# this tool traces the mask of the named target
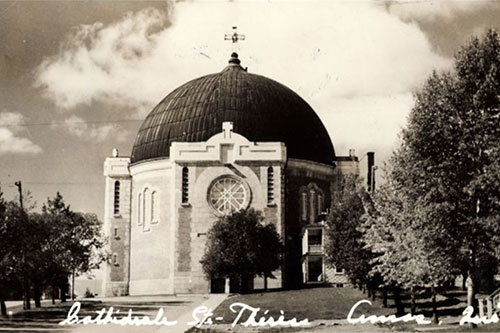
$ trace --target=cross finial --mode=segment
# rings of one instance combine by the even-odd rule
[[[245,40],[245,35],[237,33],[237,26],[233,26],[232,28],[233,32],[232,34],[225,34],[224,40],[231,40],[233,45],[233,51],[234,51],[239,40]]]
[[[231,134],[233,129],[233,123],[231,122],[223,122],[223,126],[222,124],[224,136],[225,139],[229,139],[231,138]]]

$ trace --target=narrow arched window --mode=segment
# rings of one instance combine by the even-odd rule
[[[119,181],[115,181],[114,186],[114,214],[119,214],[120,212],[120,183]]]
[[[317,213],[317,194],[316,190],[312,189],[311,189],[309,193],[310,194],[309,203],[310,204],[309,211],[309,222],[314,224]]]
[[[151,202],[149,197],[148,199],[149,193],[149,189],[145,188],[143,192],[143,212],[142,216],[143,220],[143,231],[148,231],[149,229],[149,225],[151,221]]]
[[[112,257],[113,265],[118,266],[118,255],[115,253],[113,253]]]
[[[143,219],[142,217],[143,213],[142,208],[143,206],[142,193],[140,193],[138,194],[137,211],[137,222],[139,226],[142,225]]]
[[[183,167],[182,170],[182,202],[183,204],[187,204],[189,201],[189,171],[187,167]]]
[[[308,195],[306,191],[305,190],[301,192],[300,205],[300,210],[302,222],[307,220],[308,202]]]
[[[158,221],[158,195],[156,191],[153,191],[151,195],[151,223],[157,223]]]
[[[322,193],[320,192],[318,192],[317,199],[318,208],[317,215],[320,215],[324,210],[324,198]]]
[[[274,171],[272,167],[269,167],[267,171],[267,198],[268,204],[273,204],[274,202]]]

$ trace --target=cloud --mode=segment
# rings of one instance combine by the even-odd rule
[[[144,99],[135,97],[133,92],[142,91],[140,76],[145,61],[151,57],[151,52],[156,49],[157,30],[167,25],[166,14],[154,9],[147,9],[134,14],[129,13],[120,21],[107,27],[98,22],[90,25],[80,25],[74,28],[61,45],[59,54],[47,59],[37,69],[37,85],[45,87],[47,96],[62,108],[70,108],[80,104],[90,105],[93,100],[100,100],[116,104],[141,103]]]
[[[359,2],[213,2],[177,2],[173,11],[165,12],[150,8],[128,15],[118,22],[106,26],[99,23],[78,26],[66,39],[58,54],[45,60],[38,68],[37,82],[58,106],[69,111],[80,105],[91,105],[95,102],[132,106],[143,111],[148,111],[168,93],[181,84],[199,76],[223,70],[232,49],[231,43],[223,40],[224,33],[229,33],[233,24],[247,37],[238,47],[243,66],[248,66],[250,72],[267,76],[285,84],[305,98],[320,115],[336,143],[365,141],[374,143],[376,149],[387,149],[395,141],[378,135],[375,142],[362,134],[372,131],[373,125],[368,119],[379,119],[379,129],[394,139],[413,102],[411,93],[420,85],[434,68],[441,69],[450,67],[451,60],[435,53],[424,33],[413,23],[404,22],[377,3]],[[345,132],[341,128],[349,128],[356,132]]]
[[[98,142],[105,142],[111,138],[117,141],[124,141],[127,135],[126,131],[120,127],[114,124],[99,125],[93,124],[90,125],[81,118],[73,115],[64,121],[64,129],[69,133],[81,139]]]
[[[1,111],[0,114],[0,155],[21,153],[26,154],[36,154],[42,152],[42,148],[30,140],[30,139],[19,136],[24,128],[23,124],[25,119],[23,114],[5,111]]]
[[[434,20],[451,19],[456,16],[472,11],[474,11],[494,5],[496,1],[433,1],[412,0],[408,1],[385,1],[383,2],[388,11],[398,16],[404,20],[424,20],[429,21]]]

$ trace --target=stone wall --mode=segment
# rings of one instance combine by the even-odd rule
[[[128,294],[130,239],[129,227],[130,225],[130,208],[131,178],[128,171],[129,158],[114,157],[112,158],[107,158],[104,165],[105,185],[105,207],[103,229],[108,242],[107,249],[111,256],[110,260],[104,266],[104,276],[101,293],[105,296],[119,296]],[[117,181],[120,183],[119,202],[119,211],[115,213],[114,207],[115,201],[115,185]]]
[[[133,177],[132,188],[132,206],[131,238],[130,291],[131,295],[173,294],[173,272],[175,240],[172,231],[174,221],[171,213],[172,201],[172,185],[173,174],[172,167],[168,160],[157,160],[131,166],[131,173]],[[156,192],[155,199],[159,215],[156,220],[151,216],[150,207],[147,202],[151,200],[152,192]],[[139,215],[140,204],[143,211]],[[141,197],[141,205],[139,201],[139,193]],[[146,199],[144,202],[144,193],[146,193]]]

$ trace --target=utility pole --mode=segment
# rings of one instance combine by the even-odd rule
[[[22,189],[22,185],[21,181],[16,181],[15,184],[16,187],[18,187],[19,194],[20,206],[21,210],[23,210],[23,202]]]
[[[29,285],[27,279],[25,271],[23,277],[24,283],[23,308],[24,310],[32,308],[31,307],[30,300]],[[18,188],[19,194],[20,208],[23,215],[24,215],[23,204],[22,187],[22,183],[21,181],[17,181],[13,184]],[[25,260],[25,249],[24,244],[22,244],[23,250],[23,254],[22,258],[23,262],[23,271],[25,268],[26,263]]]

